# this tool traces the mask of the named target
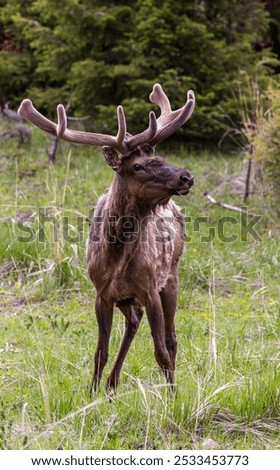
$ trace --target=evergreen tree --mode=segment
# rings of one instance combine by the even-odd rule
[[[14,22],[13,17],[18,11],[18,15],[25,15],[27,7],[30,1],[22,2],[11,0],[10,4],[5,0],[0,0],[0,105],[2,105],[7,101],[15,102],[18,96],[25,92],[30,82],[30,77],[34,70],[34,62],[31,49],[28,47],[28,43],[25,43]]]
[[[258,74],[258,83],[262,81],[270,70],[266,65],[270,59],[270,51],[259,46],[268,33],[269,17],[262,0],[186,0],[180,3],[169,0],[100,1],[84,0],[0,0],[1,7],[0,20],[0,91],[2,100],[8,99],[17,105],[23,97],[29,96],[39,109],[53,116],[57,102],[66,103],[71,97],[72,109],[71,113],[91,115],[94,129],[110,132],[116,129],[116,105],[121,104],[125,107],[129,128],[134,133],[147,125],[148,113],[152,106],[147,99],[154,82],[161,82],[175,108],[185,103],[187,89],[193,88],[196,93],[198,102],[196,118],[179,132],[213,138],[221,137],[221,106],[229,116],[234,116],[236,107],[232,92],[235,86],[254,74]]]

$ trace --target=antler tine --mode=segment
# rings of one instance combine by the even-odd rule
[[[56,135],[57,135],[56,126],[56,124],[46,118],[40,113],[35,109],[30,99],[27,99],[23,100],[18,110],[18,114],[41,129],[51,134]]]
[[[67,126],[67,118],[65,109],[63,105],[59,104],[57,107],[57,112],[58,122],[56,132],[57,132],[57,136],[63,138],[63,136],[66,130]]]
[[[177,114],[177,118],[174,111],[173,120],[166,125],[161,127],[158,132],[154,139],[150,142],[152,146],[155,145],[164,140],[171,135],[177,131],[191,116],[193,112],[195,106],[195,102],[193,99],[189,99],[185,105],[181,110],[180,114]]]
[[[123,153],[127,153],[128,149],[128,146],[125,141],[126,131],[126,121],[123,108],[119,106],[117,111],[118,119],[118,132],[117,136],[79,131],[67,129],[67,118],[64,106],[60,104],[57,108],[58,125],[43,116],[40,112],[37,111],[29,99],[24,99],[18,110],[18,114],[44,131],[68,141],[93,145],[98,146],[109,146]]]
[[[158,131],[154,138],[150,143],[151,145],[155,145],[165,139],[172,134],[184,124],[191,116],[194,110],[195,104],[195,96],[193,91],[189,89],[187,96],[187,101],[183,107],[177,110],[172,111],[169,100],[162,88],[159,84],[155,84],[152,92],[150,95],[150,100],[155,103],[159,106],[161,110],[161,114],[157,121],[158,127]]]
[[[128,145],[130,150],[131,150],[145,143],[150,143],[151,140],[156,136],[158,127],[157,124],[157,120],[154,112],[152,110],[149,114],[149,125],[147,129],[141,133],[138,134],[134,136],[130,137],[126,140],[127,145]]]
[[[126,123],[126,119],[123,107],[122,106],[118,106],[117,110],[118,124],[118,132],[116,138],[118,145],[122,146],[124,142],[126,136],[127,128]]]
[[[170,113],[171,112],[171,108],[169,100],[167,96],[163,90],[160,84],[156,83],[153,87],[153,91],[151,93],[149,97],[150,101],[156,104],[160,107],[161,111],[161,115],[159,119],[158,120],[163,116]]]

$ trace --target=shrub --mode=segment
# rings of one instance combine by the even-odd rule
[[[253,140],[254,148],[254,156],[255,160],[261,163],[263,171],[263,179],[264,195],[270,205],[276,208],[276,209],[279,214],[280,192],[280,88],[279,83],[275,82],[268,87],[267,96],[269,105],[262,118],[259,122],[257,131]]]

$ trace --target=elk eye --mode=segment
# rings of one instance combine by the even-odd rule
[[[138,164],[137,164],[133,165],[134,172],[135,171],[139,171],[144,168],[140,165]]]

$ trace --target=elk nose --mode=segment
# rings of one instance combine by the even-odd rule
[[[184,182],[184,183],[188,183],[190,187],[194,184],[194,179],[192,175],[187,171],[186,171],[180,175],[180,180]]]

